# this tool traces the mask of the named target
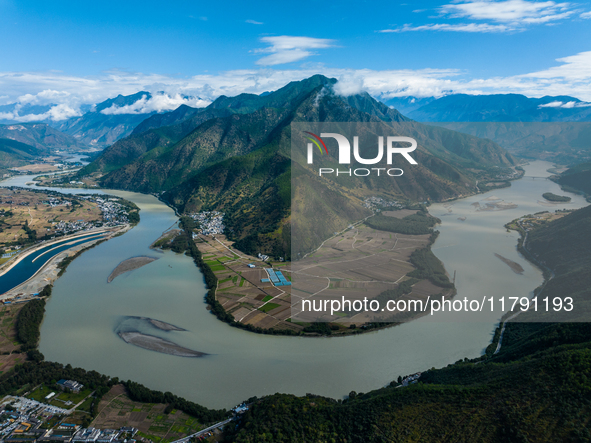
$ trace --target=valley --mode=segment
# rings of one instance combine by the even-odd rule
[[[70,201],[91,190],[99,200],[105,186],[132,189],[145,193],[109,190],[116,198],[131,201],[142,211],[138,226],[121,236],[115,237],[78,256],[54,285],[41,329],[40,352],[49,360],[129,380],[212,407],[228,407],[253,396],[284,392],[300,396],[308,392],[341,400],[319,399],[317,404],[342,404],[351,409],[376,395],[392,396],[396,376],[421,372],[421,386],[440,376],[427,368],[444,367],[465,358],[479,361],[502,312],[477,313],[469,316],[444,311],[431,315],[403,312],[382,319],[340,310],[322,324],[294,309],[294,295],[304,300],[312,293],[328,297],[344,289],[365,296],[408,301],[457,297],[470,300],[510,291],[528,294],[543,281],[541,273],[515,251],[516,235],[506,232],[502,225],[526,213],[536,214],[548,206],[571,209],[587,205],[583,196],[567,193],[571,201],[542,201],[542,195],[564,195],[556,183],[547,180],[550,164],[538,161],[517,168],[518,162],[494,143],[411,122],[362,95],[345,100],[326,92],[328,78],[316,78],[263,97],[223,98],[209,109],[146,119],[147,132],[138,132],[112,145],[91,164],[70,176],[40,178],[32,189],[47,193],[46,186],[58,185]],[[286,146],[295,114],[308,118],[320,112],[331,118],[360,118],[418,138],[421,149],[415,154],[420,167],[408,170],[408,182],[374,180],[355,188],[344,180],[320,177]],[[148,417],[155,424],[142,434],[157,437],[157,428],[179,429],[174,412],[167,419]],[[293,238],[293,224],[302,213],[309,220]],[[129,398],[122,397],[124,408],[116,401],[117,414],[129,415]],[[160,128],[158,122],[174,122],[178,116],[184,128]],[[512,325],[502,344],[512,350]],[[108,414],[95,423],[121,423]],[[287,399],[276,395],[256,404],[260,413],[270,398]],[[137,157],[149,138],[157,142]],[[23,175],[4,184],[32,181]],[[110,386],[115,396],[123,395],[120,387]],[[163,144],[161,135],[178,134]],[[126,382],[127,393],[134,392],[133,382]],[[153,405],[159,416],[167,406]],[[140,151],[124,151],[132,142]],[[279,106],[269,111],[261,103]],[[295,253],[305,257],[291,262]],[[322,157],[320,166],[332,160]]]

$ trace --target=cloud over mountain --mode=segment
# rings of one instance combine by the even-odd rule
[[[385,70],[328,68],[324,67],[302,67],[298,69],[252,69],[226,71],[215,74],[205,74],[182,78],[163,75],[112,71],[96,77],[77,77],[57,72],[0,72],[0,91],[4,92],[0,104],[0,119],[17,121],[50,120],[58,121],[83,114],[83,105],[98,103],[119,94],[128,95],[147,90],[151,95],[130,105],[110,107],[103,112],[111,115],[120,114],[141,114],[171,110],[183,104],[195,107],[203,107],[221,95],[234,96],[243,92],[259,94],[263,92],[276,90],[289,82],[303,79],[318,73],[339,79],[335,92],[344,96],[365,91],[376,97],[386,99],[399,96],[438,97],[452,93],[482,94],[503,93],[517,93],[532,97],[567,95],[591,102],[591,50],[557,59],[556,65],[543,70],[504,77],[480,78],[467,78],[466,72],[454,69],[397,69]],[[273,40],[277,53],[293,51],[297,43],[289,40]],[[46,106],[40,111],[24,114],[18,112],[25,105]],[[315,42],[307,45],[322,46],[332,44]]]

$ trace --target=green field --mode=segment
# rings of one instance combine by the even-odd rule
[[[266,313],[280,306],[279,304],[273,303],[269,303],[259,308],[259,310]]]
[[[37,401],[66,409],[69,409],[87,397],[92,393],[92,389],[85,389],[78,393],[66,393],[56,386],[51,386],[41,385],[28,395],[26,397]],[[52,392],[55,392],[55,396],[48,400],[44,398]],[[68,401],[73,402],[67,406]]]

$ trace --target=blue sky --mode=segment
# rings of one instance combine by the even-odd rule
[[[264,1],[252,6],[250,2],[146,1],[74,1],[0,0],[0,103],[62,104],[62,110],[73,113],[81,103],[92,103],[120,93],[127,94],[143,89],[167,92],[168,96],[194,95],[203,99],[193,105],[204,105],[220,94],[232,95],[243,91],[256,93],[279,87],[289,81],[320,73],[340,78],[345,91],[363,89],[381,98],[405,95],[438,96],[451,91],[473,93],[516,92],[532,96],[565,94],[591,101],[591,4],[587,2],[564,2],[517,0],[489,1],[326,2],[306,1],[290,2]]]

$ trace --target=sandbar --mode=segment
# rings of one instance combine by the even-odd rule
[[[208,355],[208,354],[185,348],[170,341],[154,336],[137,332],[119,332],[118,334],[126,343],[157,352],[182,357],[202,357]]]
[[[519,274],[523,274],[524,270],[521,265],[496,253],[493,254],[510,267],[515,273]]]
[[[138,257],[133,257],[123,261],[114,269],[107,279],[108,283],[112,282],[116,277],[122,274],[142,267],[158,259],[159,258],[144,256],[140,256]]]

